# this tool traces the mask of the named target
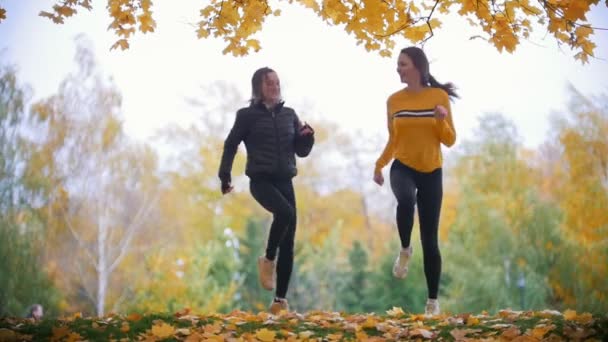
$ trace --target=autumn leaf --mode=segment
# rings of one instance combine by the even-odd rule
[[[386,311],[386,312],[389,316],[394,317],[404,315],[404,314],[403,310],[399,307],[394,307],[390,310]]]
[[[71,332],[67,337],[65,340],[65,342],[73,342],[82,341],[83,339],[83,337],[79,334],[75,332]]]
[[[11,330],[4,328],[0,328],[0,341],[17,341],[17,337],[16,333],[12,330]]]
[[[540,340],[541,339],[548,333],[555,329],[555,325],[544,326],[546,325],[539,325],[535,327],[534,328],[530,333],[530,335]]]
[[[265,328],[256,331],[255,337],[261,341],[266,342],[270,342],[274,341],[276,334],[274,331],[269,330]]]
[[[513,339],[521,335],[521,332],[519,328],[515,326],[513,326],[507,329],[502,332],[501,336],[507,339]]]
[[[418,328],[420,329],[415,329],[410,332],[410,336],[420,336],[424,338],[428,338],[429,339],[434,337],[434,333],[426,329]]]
[[[6,10],[2,8],[0,8],[0,22],[2,22],[5,18],[6,20]]]
[[[152,326],[151,331],[152,334],[156,337],[161,338],[161,339],[170,337],[174,335],[176,330],[173,326],[164,322],[160,322]]]
[[[483,330],[475,329],[454,329],[450,331],[450,335],[457,341],[461,341],[466,339],[467,334],[475,334],[480,332]]]
[[[114,43],[110,49],[111,50],[113,50],[119,47],[122,49],[120,50],[125,50],[129,48],[129,44],[127,40],[125,39],[121,39]]]
[[[72,8],[67,6],[59,6],[55,8],[55,9],[58,14],[62,16],[69,17],[75,14],[76,12],[77,11]]]
[[[132,322],[136,322],[142,319],[142,316],[138,313],[130,313],[126,318],[127,320]]]
[[[52,334],[51,341],[59,341],[70,334],[70,330],[68,326],[63,326],[61,327],[53,327],[52,330]]]

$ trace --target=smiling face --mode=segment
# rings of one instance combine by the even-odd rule
[[[405,53],[400,53],[399,56],[397,66],[397,71],[400,77],[402,83],[406,83],[410,86],[415,85],[421,85],[421,76],[419,71],[414,64],[411,58]]]
[[[275,72],[268,72],[263,78],[261,88],[262,101],[271,104],[275,104],[279,102],[281,97],[280,82],[278,76]]]

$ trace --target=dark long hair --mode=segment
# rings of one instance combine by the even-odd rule
[[[259,103],[263,100],[262,97],[262,86],[265,78],[267,74],[274,72],[274,70],[268,67],[262,67],[254,72],[251,80],[252,88],[252,93],[250,103],[252,105]]]
[[[459,95],[455,91],[455,86],[450,82],[442,84],[437,81],[430,73],[429,63],[426,55],[422,49],[414,46],[413,46],[402,49],[400,53],[407,55],[412,61],[414,65],[419,72],[421,77],[421,82],[423,86],[428,86],[436,88],[440,88],[447,92],[451,99],[454,97],[459,98]]]

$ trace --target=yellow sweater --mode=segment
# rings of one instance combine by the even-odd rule
[[[454,144],[456,135],[453,123],[448,94],[443,89],[428,87],[418,92],[414,92],[403,89],[391,95],[387,101],[387,112],[389,136],[389,140],[382,154],[375,164],[375,172],[379,172],[394,158],[406,165],[420,172],[430,172],[442,166],[442,158],[440,142],[449,147]],[[443,105],[448,111],[448,116],[442,120],[434,119],[434,108],[438,105]]]

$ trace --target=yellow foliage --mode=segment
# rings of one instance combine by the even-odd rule
[[[577,37],[567,42],[576,53],[574,57],[584,63],[593,55],[595,47],[587,38],[593,31],[586,17],[596,0],[559,1],[555,0],[533,2],[526,0],[446,0],[442,1],[425,0],[364,1],[344,0],[291,0],[289,4],[297,3],[312,11],[330,25],[337,26],[346,24],[346,31],[356,39],[356,43],[387,57],[397,38],[408,38],[413,44],[431,37],[429,27],[439,27],[442,17],[454,12],[466,18],[471,26],[481,29],[486,35],[486,39],[500,51],[514,52],[522,39],[527,39],[533,30],[530,22],[534,20],[549,30],[559,43],[566,42],[565,37]],[[200,19],[196,32],[197,38],[207,38],[211,36],[223,39],[227,43],[222,53],[240,56],[259,50],[259,44],[252,44],[252,35],[261,29],[266,17],[270,15],[277,16],[281,13],[280,9],[273,9],[267,0],[211,0],[209,5],[200,10]],[[152,0],[107,0],[108,12],[113,20],[109,27],[120,39],[111,48],[127,49],[128,43],[119,41],[128,39],[132,28],[139,22],[138,30],[143,33],[154,32],[156,23],[152,16]],[[80,7],[90,9],[90,0],[58,1],[51,12],[43,11],[38,14],[60,24],[67,18],[75,15]],[[6,11],[0,7],[0,22],[6,18]],[[584,36],[578,34],[581,30],[585,32]]]

